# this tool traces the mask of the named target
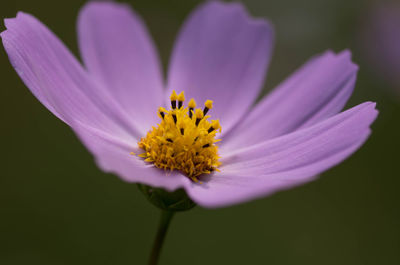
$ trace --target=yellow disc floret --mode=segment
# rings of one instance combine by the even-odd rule
[[[199,175],[208,174],[216,170],[220,165],[218,153],[218,146],[214,144],[220,140],[214,138],[218,132],[221,132],[221,127],[218,120],[207,121],[210,116],[206,116],[207,112],[212,108],[212,100],[206,100],[204,109],[195,109],[196,103],[193,98],[188,102],[188,107],[184,107],[183,103],[185,99],[183,91],[178,95],[174,90],[171,95],[171,110],[160,107],[158,111],[158,115],[161,119],[161,123],[148,132],[146,136],[142,138],[138,144],[144,151],[140,156],[147,162],[153,163],[157,167],[166,170],[179,170],[191,179],[197,182]]]

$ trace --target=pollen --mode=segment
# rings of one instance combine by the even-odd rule
[[[138,143],[138,147],[145,151],[138,156],[143,158],[146,162],[151,163],[158,168],[165,170],[179,170],[196,183],[201,175],[208,174],[217,170],[220,165],[217,144],[220,140],[216,138],[216,134],[221,132],[221,126],[218,120],[213,120],[209,121],[208,111],[212,109],[214,103],[210,100],[206,101],[203,109],[197,108],[194,99],[190,100],[187,108],[183,104],[185,100],[184,91],[178,95],[174,89],[170,97],[171,103],[171,110],[160,107],[157,114],[162,121],[154,127]]]

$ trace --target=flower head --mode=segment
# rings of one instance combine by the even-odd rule
[[[193,98],[190,100],[188,108],[184,108],[183,103],[185,99],[183,91],[178,96],[174,89],[170,97],[172,110],[168,111],[161,106],[158,113],[162,121],[158,126],[147,133],[146,137],[142,138],[139,143],[139,148],[143,149],[145,152],[140,155],[147,162],[153,163],[156,167],[167,170],[178,170],[194,181],[198,183],[198,177],[204,174],[209,174],[217,169],[220,165],[217,145],[214,144],[220,140],[214,138],[217,132],[222,130],[218,120],[208,121],[209,116],[205,116],[212,107],[212,101],[207,99],[203,111],[199,108],[195,110],[196,104]]]
[[[357,66],[352,63],[348,50],[337,54],[330,51],[314,57],[254,106],[253,105],[261,89],[271,56],[274,39],[271,25],[265,20],[251,18],[241,4],[212,1],[200,5],[190,16],[180,32],[173,50],[165,86],[158,57],[150,37],[140,18],[126,5],[110,2],[90,2],[81,10],[78,21],[79,44],[84,68],[54,34],[30,14],[18,13],[17,18],[5,20],[7,30],[1,33],[3,44],[16,71],[35,96],[53,113],[70,126],[94,156],[99,166],[105,171],[115,173],[125,180],[163,188],[170,191],[183,188],[192,200],[204,207],[220,207],[243,202],[311,181],[320,173],[341,162],[360,147],[371,133],[369,127],[376,117],[375,103],[367,102],[340,113],[352,93],[356,78]],[[196,101],[206,104],[196,109]],[[185,98],[191,99],[185,104]]]

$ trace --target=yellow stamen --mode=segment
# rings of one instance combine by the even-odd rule
[[[176,109],[176,100],[178,99],[178,95],[176,94],[175,90],[173,90],[171,96],[170,95],[171,105],[172,109]]]
[[[209,134],[210,133],[214,131],[218,131],[218,129],[220,133],[221,132],[221,128],[222,129],[220,125],[219,120],[214,120],[211,122],[211,126],[208,130]]]
[[[213,101],[211,100],[207,100],[205,103],[205,107],[209,109],[212,109],[213,105]]]
[[[196,108],[196,103],[194,99],[193,98],[191,99],[190,100],[188,104],[188,107],[192,109]]]
[[[205,116],[211,108],[212,110],[213,104],[212,106],[213,102],[214,101],[208,100],[205,102],[205,106],[203,112]]]
[[[201,183],[198,179],[199,175],[208,174],[217,170],[220,165],[218,153],[218,147],[215,143],[220,139],[215,139],[216,133],[221,131],[221,127],[218,120],[208,121],[209,116],[205,116],[204,110],[199,109],[195,109],[196,103],[193,98],[188,102],[188,107],[184,107],[183,103],[185,99],[183,91],[178,96],[174,89],[170,97],[171,101],[172,109],[159,108],[158,114],[161,119],[160,124],[153,128],[139,141],[138,145],[144,152],[138,156],[143,158],[147,162],[152,163],[157,167],[166,170],[179,170],[195,182]],[[207,111],[212,108],[212,100],[207,100],[205,104]],[[178,100],[178,108],[176,108],[176,100]]]
[[[185,101],[185,98],[183,90],[178,96],[177,100],[182,102]]]
[[[181,108],[183,105],[183,103],[185,100],[184,92],[182,91],[178,96],[178,108]]]
[[[175,90],[173,90],[171,95],[170,98],[171,101],[176,101],[178,98],[178,96]]]
[[[195,113],[195,117],[199,119],[202,119],[204,115],[202,110],[200,109],[196,109]]]

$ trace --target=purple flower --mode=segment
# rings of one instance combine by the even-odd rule
[[[336,54],[330,51],[312,58],[260,102],[253,106],[262,86],[274,43],[273,29],[267,21],[250,17],[241,4],[211,1],[203,4],[192,13],[180,32],[173,50],[165,85],[155,47],[141,19],[126,5],[109,2],[90,2],[81,10],[78,22],[79,44],[84,68],[56,36],[31,15],[19,12],[16,18],[5,20],[7,30],[1,34],[4,46],[16,71],[35,96],[55,115],[69,125],[95,157],[99,167],[105,171],[115,173],[127,182],[137,182],[170,190],[184,188],[191,199],[203,207],[220,207],[247,201],[314,180],[318,174],[339,163],[358,149],[368,138],[371,124],[377,116],[374,103],[366,102],[340,113],[352,93],[356,81],[357,66],[351,62],[350,52],[346,51]],[[200,102],[212,100],[208,114],[218,119],[222,128],[221,142],[215,144],[215,136],[219,128],[217,121],[209,121],[203,110],[188,111],[185,107],[168,110],[172,90],[184,91],[186,96]],[[198,163],[202,163],[204,173],[198,177],[202,183],[193,181],[191,169],[197,169]],[[172,102],[183,101],[183,95],[172,94]],[[178,170],[170,170],[169,166],[179,166],[178,160],[185,164]],[[147,136],[152,144],[137,146]],[[202,150],[212,147],[215,153]],[[206,159],[216,159],[212,165]],[[200,140],[202,144],[193,148]],[[185,129],[180,136],[179,129]],[[167,170],[160,169],[164,164]],[[199,118],[199,125],[194,123]]]

